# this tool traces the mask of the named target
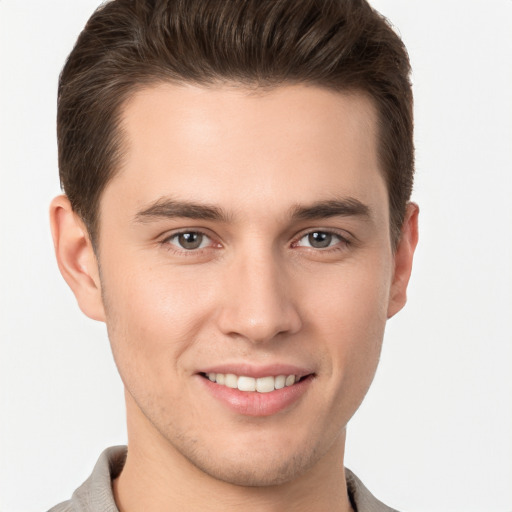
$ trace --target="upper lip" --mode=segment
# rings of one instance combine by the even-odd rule
[[[294,375],[300,378],[315,372],[310,368],[289,364],[278,363],[267,365],[256,365],[248,363],[223,363],[225,364],[211,365],[200,370],[197,372],[206,374],[210,373],[233,374],[239,376],[246,376],[254,378],[267,377],[265,376]]]

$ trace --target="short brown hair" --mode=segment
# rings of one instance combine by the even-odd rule
[[[119,123],[123,103],[139,88],[164,81],[205,85],[224,82],[270,87],[285,83],[306,83],[341,91],[360,91],[371,97],[378,111],[379,133],[379,156],[388,189],[392,239],[398,241],[413,183],[414,161],[412,98],[409,59],[404,45],[385,19],[363,0],[113,0],[99,7],[91,17],[79,37],[62,71],[59,82],[57,127],[61,184],[73,207],[83,220],[94,244],[98,228],[98,207],[102,191],[118,170],[122,151]]]

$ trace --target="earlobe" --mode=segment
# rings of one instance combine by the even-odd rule
[[[408,203],[404,222],[401,231],[401,235],[394,257],[394,272],[390,292],[390,298],[388,306],[388,318],[392,317],[403,308],[407,300],[407,288],[412,269],[413,258],[418,239],[418,223],[419,207],[414,203]]]
[[[95,320],[104,321],[105,317],[102,299],[98,263],[87,230],[79,217],[72,209],[68,198],[64,195],[59,195],[50,204],[50,221],[56,257],[60,272],[76,297],[79,306],[83,313]]]

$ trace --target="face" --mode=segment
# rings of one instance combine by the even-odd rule
[[[202,88],[190,86],[161,85],[138,92],[124,107],[123,126],[126,152],[121,170],[103,192],[100,215],[99,258],[103,306],[114,356],[126,389],[129,426],[139,439],[157,439],[168,453],[221,480],[244,485],[265,485],[287,481],[323,464],[330,452],[341,446],[345,426],[361,402],[373,377],[379,357],[386,319],[402,306],[394,297],[396,261],[390,241],[387,191],[377,157],[376,115],[370,101],[363,96],[339,94],[315,87],[284,86],[268,91],[251,91],[234,87]]]

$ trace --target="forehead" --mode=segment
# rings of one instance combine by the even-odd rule
[[[388,200],[381,193],[384,185],[377,158],[377,131],[376,114],[372,101],[362,94],[334,92],[320,87],[301,85],[285,85],[266,90],[230,86],[200,87],[188,85],[161,84],[138,91],[124,105],[121,124],[124,143],[124,156],[121,170],[105,190],[106,200],[114,200],[108,189],[122,190],[122,199],[136,209],[168,194],[178,199],[226,205],[231,209],[255,213],[261,205],[266,204],[265,213],[272,214],[267,205],[289,209],[293,204],[308,203],[342,195],[373,203]]]

